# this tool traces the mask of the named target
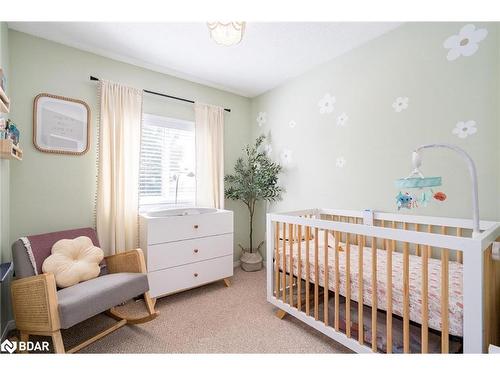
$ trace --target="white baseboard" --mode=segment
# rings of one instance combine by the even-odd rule
[[[13,320],[9,320],[11,321],[8,321],[2,334],[0,338],[0,342],[3,342],[7,337],[7,335],[8,333],[16,328],[15,321]]]

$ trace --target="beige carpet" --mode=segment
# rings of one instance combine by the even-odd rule
[[[266,285],[265,270],[252,273],[248,273],[236,268],[231,287],[227,288],[220,282],[159,299],[156,307],[161,313],[157,319],[142,325],[125,326],[84,349],[79,353],[349,353],[348,349],[309,327],[290,315],[281,320],[274,316],[275,308],[266,301],[265,290]],[[68,349],[114,322],[110,317],[99,315],[63,332],[64,343]],[[143,301],[131,302],[122,308],[131,311],[143,312]]]

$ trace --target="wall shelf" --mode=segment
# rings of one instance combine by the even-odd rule
[[[0,113],[9,113],[10,109],[10,101],[8,97],[1,86],[0,87]]]
[[[23,152],[19,145],[14,145],[11,139],[3,139],[1,140],[0,141],[0,159],[13,159],[22,160],[23,154]]]

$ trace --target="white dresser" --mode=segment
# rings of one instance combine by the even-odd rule
[[[156,298],[223,279],[228,286],[227,278],[233,276],[233,211],[219,210],[197,214],[175,215],[170,214],[153,216],[146,214],[140,214],[140,245],[145,254],[151,297]]]

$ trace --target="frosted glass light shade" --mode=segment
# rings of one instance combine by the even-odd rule
[[[218,44],[226,46],[234,45],[240,43],[243,37],[245,26],[245,22],[207,22],[211,38]]]

